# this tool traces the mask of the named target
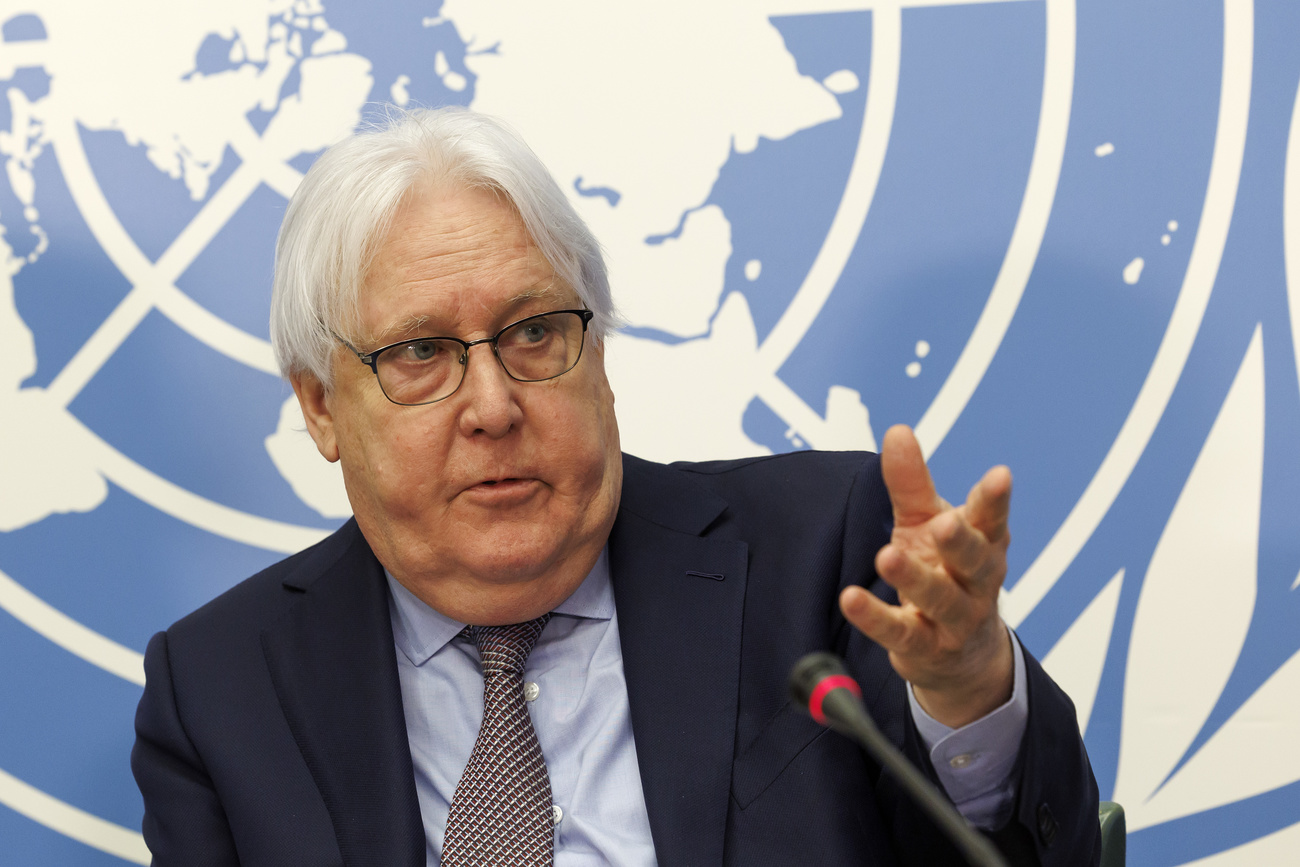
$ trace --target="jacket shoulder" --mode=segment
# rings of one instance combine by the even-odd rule
[[[816,484],[851,479],[863,471],[878,467],[879,457],[876,453],[861,451],[797,451],[786,453],[737,459],[696,462],[674,462],[668,467],[701,478],[716,478],[719,484],[742,484],[759,482],[798,482]]]
[[[843,504],[851,492],[884,493],[883,481],[880,475],[878,455],[868,452],[804,451],[739,459],[661,464],[625,455],[625,498],[634,511],[646,499],[682,501],[690,494],[697,493],[716,497],[734,509],[806,507],[817,505]]]
[[[271,565],[237,584],[170,626],[166,632],[174,640],[215,634],[224,635],[259,631],[276,618],[319,577],[344,557],[355,552],[356,546],[366,544],[354,520],[350,520],[336,531],[319,542]]]
[[[879,455],[866,451],[834,451],[806,450],[742,458],[704,461],[678,461],[665,465],[679,470],[705,475],[718,475],[739,472],[788,472],[792,470],[811,471],[831,471],[857,467],[878,461]]]

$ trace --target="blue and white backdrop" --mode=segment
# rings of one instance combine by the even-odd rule
[[[944,493],[959,499],[987,465],[1010,463],[1017,481],[1005,616],[1074,698],[1103,793],[1128,807],[1131,863],[1142,866],[1291,864],[1300,845],[1300,421],[1300,50],[1300,5],[1279,0],[661,0],[655,3],[489,0],[2,0],[0,13],[0,635],[0,864],[146,864],[128,758],[148,636],[255,570],[322,537],[349,513],[338,474],[315,454],[266,341],[273,238],[286,200],[315,156],[377,104],[465,104],[506,117],[529,138],[605,245],[628,329],[610,344],[609,363],[627,450],[661,460],[815,448],[871,448],[890,423],[914,424]]]

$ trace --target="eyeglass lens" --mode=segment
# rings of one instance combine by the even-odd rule
[[[402,404],[422,404],[444,399],[456,391],[463,377],[468,361],[466,348],[456,340],[441,338],[427,338],[409,341],[385,349],[374,359],[379,382],[389,400]],[[510,325],[496,336],[497,356],[508,374],[516,380],[530,382],[554,378],[568,371],[577,363],[583,346],[584,322],[579,313],[564,311],[535,316]]]

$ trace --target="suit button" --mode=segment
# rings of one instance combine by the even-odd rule
[[[1059,827],[1048,804],[1043,802],[1039,807],[1037,813],[1039,835],[1044,846],[1051,847]]]

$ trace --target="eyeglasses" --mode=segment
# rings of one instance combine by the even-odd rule
[[[470,348],[483,343],[490,344],[501,366],[512,379],[522,382],[538,382],[555,378],[573,369],[581,357],[587,325],[594,315],[589,309],[555,311],[529,317],[506,326],[492,337],[467,342],[455,337],[420,338],[392,344],[363,354],[335,333],[334,337],[373,371],[385,396],[393,403],[408,406],[429,404],[448,398],[457,391],[464,379]]]

